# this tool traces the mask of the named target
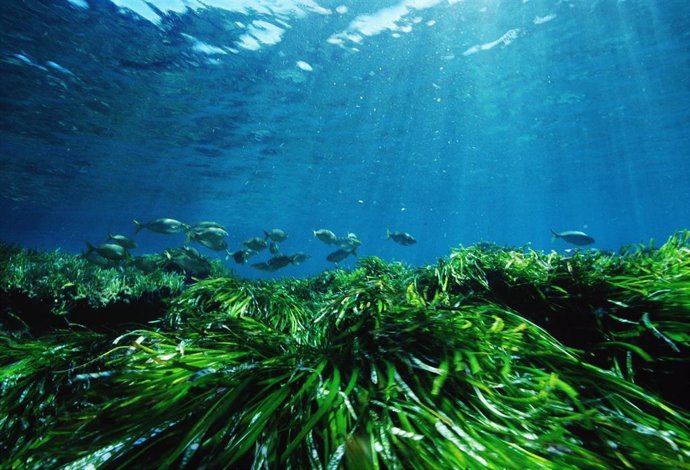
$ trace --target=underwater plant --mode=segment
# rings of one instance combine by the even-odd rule
[[[185,274],[174,270],[158,269],[146,273],[131,265],[112,267],[102,267],[88,262],[84,257],[56,251],[43,253],[0,243],[0,327],[15,330],[20,327],[28,331],[40,332],[50,328],[76,323],[84,324],[94,328],[138,321],[142,323],[159,317],[164,313],[166,300],[175,297],[183,291],[190,280]],[[225,276],[230,272],[217,260],[210,263],[212,276]],[[101,315],[94,315],[94,311],[100,311]]]
[[[688,234],[680,231],[659,249],[636,249],[617,254],[588,251],[565,255],[491,246],[459,248],[433,266],[416,268],[365,257],[354,270],[330,270],[312,278],[254,281],[222,276],[183,285],[155,321],[110,332],[95,332],[77,325],[35,337],[0,334],[0,457],[5,468],[309,468],[313,469],[438,468],[593,468],[690,468],[690,414],[682,398],[656,389],[672,373],[678,388],[686,388],[690,340]]]

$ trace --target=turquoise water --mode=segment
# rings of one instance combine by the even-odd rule
[[[35,248],[81,252],[85,241],[101,243],[109,232],[132,235],[133,221],[172,217],[188,223],[212,219],[228,227],[230,250],[239,250],[241,241],[278,226],[290,236],[281,246],[286,253],[305,251],[313,257],[305,263],[268,274],[227,261],[242,276],[310,275],[333,265],[324,259],[333,249],[313,238],[314,229],[327,228],[342,236],[352,231],[363,242],[357,253],[417,264],[432,262],[455,246],[485,241],[550,250],[572,247],[561,240],[552,243],[550,229],[584,231],[596,238],[595,249],[617,249],[620,245],[662,239],[690,222],[690,4],[685,1],[493,1],[412,0],[351,2],[271,0],[151,0],[1,2],[0,24],[0,239]],[[137,235],[136,255],[181,246],[185,236],[143,232]],[[404,247],[385,239],[386,229],[409,232],[418,242]],[[357,261],[351,256],[339,265],[351,266]],[[198,245],[201,253],[222,257]],[[266,261],[265,252],[251,261]]]

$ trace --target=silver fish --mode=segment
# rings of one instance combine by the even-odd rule
[[[239,250],[232,252],[226,251],[228,255],[226,258],[232,257],[236,264],[242,264],[246,263],[249,258],[257,254],[257,252],[253,250]]]
[[[358,239],[354,233],[348,233],[347,237],[339,238],[336,240],[335,244],[343,248],[355,249],[363,243]]]
[[[164,253],[167,258],[166,266],[173,267],[183,271],[189,275],[200,276],[202,277],[210,274],[212,267],[209,261],[199,253],[196,249],[189,247],[182,247],[184,248],[167,250]]]
[[[225,230],[227,235],[227,229],[222,225],[216,222],[212,221],[203,221],[196,224],[192,227],[192,229],[197,228],[218,228],[223,230]]]
[[[114,261],[119,261],[127,258],[129,254],[126,249],[122,246],[118,244],[114,243],[106,243],[95,246],[86,241],[87,249],[87,255],[91,252],[95,251],[102,257]]]
[[[246,247],[256,251],[264,250],[269,244],[263,239],[259,237],[254,237],[242,242]]]
[[[223,228],[219,227],[206,227],[194,226],[189,229],[187,233],[188,239],[192,239],[200,237],[221,239],[229,235],[227,231]]]
[[[133,221],[136,226],[135,234],[144,228],[154,232],[167,234],[178,233],[188,231],[190,226],[174,219],[164,218],[160,218],[146,223],[141,223],[136,220]]]
[[[87,261],[98,266],[103,267],[112,267],[117,266],[117,262],[106,258],[102,256],[95,250],[91,250],[86,252],[82,255]]]
[[[184,246],[177,251],[183,252],[186,255],[193,258],[202,259],[203,257],[199,251],[193,247]],[[172,250],[173,253],[176,250]]]
[[[392,232],[387,229],[386,232],[386,239],[390,239],[399,244],[405,246],[409,246],[415,244],[417,240],[413,236],[408,233],[404,232]]]
[[[291,255],[292,261],[291,261],[293,265],[298,265],[309,259],[311,256],[305,253],[301,252],[294,253],[296,254]]]
[[[116,235],[109,234],[107,238],[108,240],[120,245],[127,249],[132,249],[138,247],[135,241],[123,235],[116,234]]]
[[[210,227],[208,228],[192,228],[188,233],[187,241],[195,241],[213,250],[218,251],[226,250],[228,246],[226,241],[223,238],[228,235],[225,230],[217,227]]]
[[[215,251],[222,251],[227,250],[228,246],[227,242],[224,240],[211,239],[203,238],[196,238],[193,240],[208,248]]]
[[[286,266],[292,263],[292,256],[282,255],[277,255],[264,262],[257,263],[250,265],[254,268],[263,271],[269,272],[273,272]]]
[[[251,265],[254,268],[262,271],[271,272],[276,270],[277,269],[266,262],[258,262],[260,263],[255,263]]]
[[[338,239],[334,232],[327,229],[321,229],[313,231],[314,236],[324,243],[328,244],[332,244],[336,243],[337,239]]]
[[[583,246],[592,244],[596,241],[594,238],[581,231],[566,231],[558,233],[551,229],[552,235],[553,233],[552,242],[559,238],[562,239],[568,243],[579,246]]]
[[[269,231],[264,231],[266,239],[270,238],[272,241],[277,242],[281,242],[287,239],[287,235],[286,232],[281,229],[273,229]]]
[[[285,255],[276,255],[272,257],[267,261],[268,265],[275,269],[279,269],[284,267],[292,263],[292,257]]]
[[[329,254],[326,259],[331,262],[336,263],[342,261],[351,255],[356,255],[356,249],[340,249],[336,251]]]

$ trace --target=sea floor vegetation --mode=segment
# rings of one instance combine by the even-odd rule
[[[690,231],[672,235],[665,244],[626,247],[616,254],[584,249],[565,254],[483,244],[456,249],[433,265],[416,268],[371,257],[360,259],[356,270],[329,270],[311,278],[252,281],[234,277],[217,266],[203,281],[174,272],[143,273],[130,268],[100,268],[66,253],[38,253],[7,245],[0,246],[0,468],[43,468],[432,469],[690,469],[690,292]]]

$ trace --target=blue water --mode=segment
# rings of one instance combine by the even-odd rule
[[[454,247],[483,241],[548,250],[569,248],[564,241],[551,242],[550,230],[583,230],[596,238],[595,248],[610,250],[628,244],[660,240],[690,224],[690,3],[684,0],[553,1],[539,0],[372,0],[351,2],[316,0],[150,0],[2,1],[0,14],[0,239],[33,248],[81,252],[86,240],[99,244],[109,232],[133,234],[133,221],[169,216],[189,223],[213,219],[229,227],[230,249],[239,249],[241,241],[278,226],[289,233],[283,252],[307,251],[313,258],[270,275],[228,262],[242,276],[309,275],[332,266],[324,258],[333,249],[313,238],[312,229],[329,228],[341,236],[353,231],[363,242],[358,253],[417,265],[431,263]],[[140,232],[135,255],[181,246],[184,236]],[[406,248],[384,239],[387,228],[411,233],[419,242]],[[356,260],[349,257],[341,266],[353,266]]]

